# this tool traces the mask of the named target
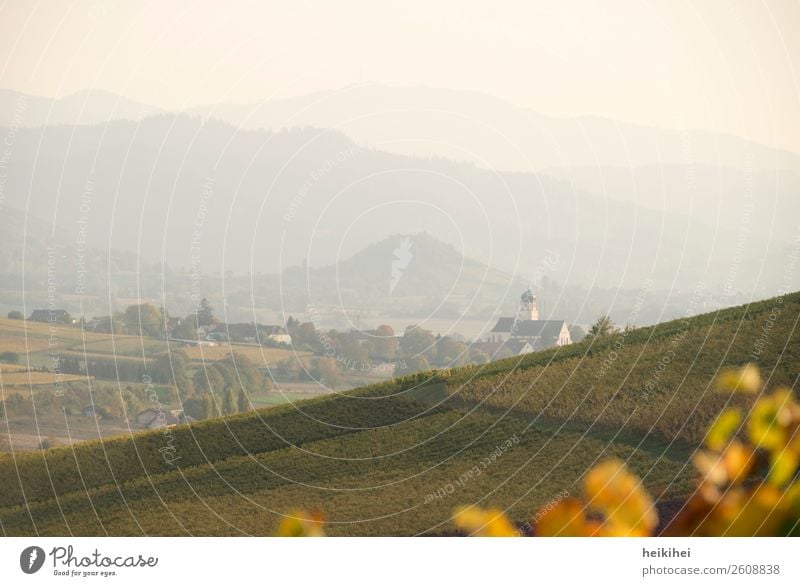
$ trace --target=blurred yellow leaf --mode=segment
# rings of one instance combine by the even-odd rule
[[[733,492],[725,496],[732,501],[719,509],[722,514],[713,535],[736,536],[764,536],[775,535],[784,518],[786,510],[786,503],[782,501],[782,492],[774,487],[766,485],[760,485],[751,492]]]
[[[727,483],[728,477],[725,466],[721,458],[716,454],[705,451],[699,451],[693,457],[693,462],[695,467],[702,476],[703,481],[714,486],[721,486]]]
[[[315,511],[310,513],[300,510],[292,513],[291,515],[283,517],[274,535],[280,537],[325,537],[324,527],[325,523],[325,517],[321,512]]]
[[[793,519],[796,520],[800,519],[800,480],[795,480],[786,490],[784,493],[784,499]],[[800,531],[800,523],[795,530]]]
[[[730,408],[724,410],[717,418],[710,428],[706,438],[706,444],[709,449],[719,451],[726,445],[741,423],[742,417],[741,412],[737,409]]]
[[[727,368],[722,370],[716,379],[716,385],[719,390],[727,391],[742,392],[753,394],[758,393],[762,388],[763,384],[758,367],[753,364],[748,364],[740,368]]]
[[[679,514],[672,519],[665,533],[669,536],[703,535],[703,526],[708,520],[711,512],[721,493],[716,488],[701,484],[698,491],[694,493],[682,507]]]
[[[718,487],[728,484],[736,484],[742,481],[750,471],[755,463],[755,456],[752,449],[737,440],[728,445],[722,454],[705,451],[701,451],[695,454],[693,458],[694,465],[703,478],[703,482]]]
[[[589,506],[600,510],[605,516],[602,532],[607,535],[645,536],[650,534],[658,524],[658,517],[651,498],[643,488],[640,479],[628,471],[623,462],[616,460],[608,460],[594,467],[584,478],[584,489],[589,499]]]
[[[798,466],[799,460],[797,452],[787,449],[773,451],[770,456],[770,461],[769,482],[775,486],[782,486],[789,482],[794,476]]]
[[[754,447],[770,450],[782,449],[789,440],[788,427],[792,420],[792,412],[790,408],[792,403],[790,391],[783,389],[757,400],[747,421],[748,436]]]
[[[486,510],[473,506],[468,506],[456,510],[453,520],[457,528],[470,535],[484,537],[517,537],[521,535],[516,527],[508,520],[501,510],[492,508]]]
[[[739,442],[732,442],[726,449],[722,455],[722,459],[724,463],[729,482],[733,484],[741,482],[747,475],[755,464],[755,456],[751,448]]]
[[[746,424],[748,443],[733,438],[742,422],[742,413],[736,409],[725,409],[709,428],[705,442],[708,449],[697,452],[692,459],[701,476],[697,489],[688,499],[666,529],[668,535],[741,536],[800,535],[800,481],[796,477],[800,463],[800,406],[789,389],[783,388],[756,400]],[[640,479],[628,471],[623,462],[610,459],[595,466],[584,478],[584,490],[588,499],[587,505],[575,498],[568,498],[539,512],[535,533],[540,536],[650,536],[658,525],[658,517],[651,498],[643,488]],[[456,522],[462,528],[478,535],[504,534],[512,528],[500,511],[468,508],[458,512]],[[721,374],[717,383],[720,388],[760,394],[763,384],[758,369],[752,364],[739,369],[728,369]],[[745,482],[756,465],[759,447],[769,451],[771,465],[767,483]],[[587,508],[598,513],[587,514]]]
[[[584,503],[573,497],[568,497],[553,507],[541,512],[535,530],[537,536],[554,536],[567,537],[590,536],[596,531],[596,524],[592,524],[586,519]]]

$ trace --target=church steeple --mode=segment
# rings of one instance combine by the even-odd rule
[[[517,321],[537,320],[539,319],[538,306],[537,308],[536,298],[530,287],[521,296],[520,304],[517,316]]]

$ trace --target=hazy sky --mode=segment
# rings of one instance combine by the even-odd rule
[[[86,88],[104,89],[169,109],[222,101],[242,102],[274,96],[284,97],[366,81],[480,90],[550,115],[593,114],[672,128],[704,128],[726,131],[767,144],[800,151],[800,2],[794,0],[772,2],[716,0],[691,3],[683,0],[503,2],[338,0],[334,2],[203,1],[20,1],[0,2],[0,86],[55,98]]]

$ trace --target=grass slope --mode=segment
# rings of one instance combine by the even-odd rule
[[[692,486],[688,458],[711,420],[728,401],[746,402],[713,392],[710,384],[720,367],[756,360],[772,382],[795,386],[800,365],[800,294],[640,329],[607,338],[475,367],[403,377],[347,393],[151,433],[6,458],[0,462],[0,526],[6,535],[233,535],[270,533],[283,515],[297,508],[322,508],[329,515],[329,533],[347,535],[390,535],[451,533],[450,516],[455,505],[471,503],[499,506],[520,522],[544,503],[578,491],[581,477],[598,459],[615,456],[626,460],[654,494],[665,499],[681,498]]]

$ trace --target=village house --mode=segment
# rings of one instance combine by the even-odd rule
[[[35,309],[28,319],[31,321],[51,323],[76,324],[77,320],[73,318],[66,310],[60,309]]]
[[[220,324],[214,332],[224,331],[230,341],[244,343],[259,344],[263,344],[268,341],[275,343],[291,344],[291,337],[285,327],[277,325],[267,325],[252,322],[246,323]]]
[[[291,345],[291,337],[286,328],[279,325],[266,325],[252,322],[234,323],[216,323],[197,327],[197,339],[182,339],[174,337],[173,333],[181,322],[179,317],[168,323],[169,338],[188,345],[213,346],[221,342],[268,345],[268,342]]]

